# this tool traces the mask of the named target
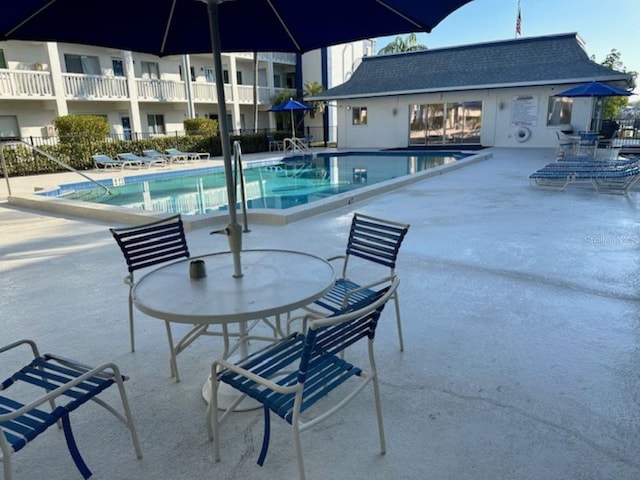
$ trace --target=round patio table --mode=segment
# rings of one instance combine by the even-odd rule
[[[212,324],[239,323],[241,332],[246,332],[247,321],[279,316],[309,304],[321,297],[331,289],[335,279],[334,269],[328,261],[310,254],[287,250],[261,249],[241,251],[243,276],[239,278],[233,277],[233,258],[231,252],[216,253],[187,259],[166,265],[148,273],[140,278],[133,290],[133,303],[141,311],[153,317],[172,322],[195,324]],[[193,260],[204,260],[207,277],[192,280],[189,273],[190,265]],[[240,335],[239,355],[243,357],[247,355],[246,335]],[[202,390],[206,400],[209,388],[206,383]]]

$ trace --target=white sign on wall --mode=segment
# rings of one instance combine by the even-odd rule
[[[511,126],[517,127],[518,126],[537,126],[538,110],[538,106],[539,100],[538,95],[520,95],[518,96],[514,96],[512,100],[511,117]]]

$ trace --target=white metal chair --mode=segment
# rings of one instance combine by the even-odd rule
[[[133,301],[133,289],[135,285],[134,273],[138,270],[161,265],[168,262],[190,257],[181,215],[176,215],[139,226],[109,229],[123,254],[127,264],[128,274],[123,280],[129,287],[129,296],[128,301],[131,351],[135,352],[134,312]],[[207,331],[207,325],[194,325],[179,342],[174,342],[170,321],[165,321],[165,325],[170,349],[171,374],[179,382],[179,376],[176,357],[195,340],[202,335],[222,335],[222,333]]]
[[[20,340],[0,348],[0,354],[24,345],[31,347],[32,361],[0,383],[0,460],[3,464],[4,480],[12,480],[12,470],[11,457],[54,424],[62,425],[67,446],[74,462],[81,475],[86,479],[91,476],[91,472],[80,454],[72,431],[69,414],[91,400],[108,410],[129,429],[137,458],[141,459],[142,455],[123,383],[127,378],[122,375],[114,363],[106,363],[97,367],[91,367],[69,359],[50,354],[41,355],[34,340]],[[117,385],[122,405],[122,412],[98,397],[99,394],[113,385]]]
[[[371,289],[382,279],[390,275],[395,275],[396,262],[400,247],[411,225],[374,217],[354,212],[345,254],[329,258],[330,262],[342,260],[341,276],[336,281],[331,290],[323,297],[304,309],[316,315],[333,315],[347,307],[351,303],[358,302],[375,292]],[[400,351],[404,350],[398,291],[393,294]],[[357,273],[370,267],[381,268],[380,274],[373,278],[356,279]]]
[[[333,316],[306,318],[306,333],[294,333],[252,354],[235,364],[221,358],[212,363],[212,383],[211,399],[207,412],[208,439],[213,440],[215,461],[220,461],[220,425],[248,395],[263,405],[265,420],[263,443],[258,462],[262,466],[267,454],[270,431],[270,412],[275,413],[292,426],[300,480],[305,476],[300,437],[300,433],[319,423],[343,407],[368,385],[372,383],[378,423],[380,447],[382,455],[386,451],[377,371],[374,354],[374,338],[380,315],[387,301],[394,296],[398,285],[398,278],[394,276],[388,278],[381,288],[371,295]],[[344,351],[363,340],[367,340],[369,365],[366,372],[341,358]],[[223,414],[218,413],[217,393],[220,383],[226,383],[242,393]],[[317,411],[320,407],[312,408],[317,401],[326,397],[321,413]],[[340,400],[327,405],[330,398],[337,398],[339,393],[343,393]]]

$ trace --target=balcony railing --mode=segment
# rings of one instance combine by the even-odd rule
[[[115,77],[69,73],[62,73],[64,88],[65,98],[76,100],[126,100],[130,98],[126,77]],[[6,69],[0,69],[0,98],[32,98],[53,97],[53,90],[50,72],[10,70]],[[174,102],[187,101],[185,82],[154,79],[136,79],[136,83],[138,98],[143,101]],[[194,102],[217,103],[217,93],[214,83],[205,83],[193,82],[192,87]],[[238,85],[238,98],[234,99],[232,85],[225,84],[225,98],[227,102],[237,101],[241,104],[253,104],[253,85]],[[258,90],[258,103],[263,105],[271,102],[271,92],[268,87],[260,86]],[[275,89],[275,93],[285,89]]]
[[[138,96],[140,100],[155,100],[163,102],[180,101],[187,101],[185,82],[183,81],[173,81],[154,79],[137,79],[136,82]]]
[[[49,72],[0,69],[0,98],[25,97],[53,97],[53,92],[51,78]]]
[[[68,73],[62,73],[66,98],[77,99],[108,100],[129,98],[128,91],[125,77],[109,77],[98,75],[92,75]]]

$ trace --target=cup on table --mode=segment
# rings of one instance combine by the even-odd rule
[[[205,264],[204,260],[194,260],[190,262],[189,271],[190,278],[195,279],[200,279],[206,277],[206,271]]]

